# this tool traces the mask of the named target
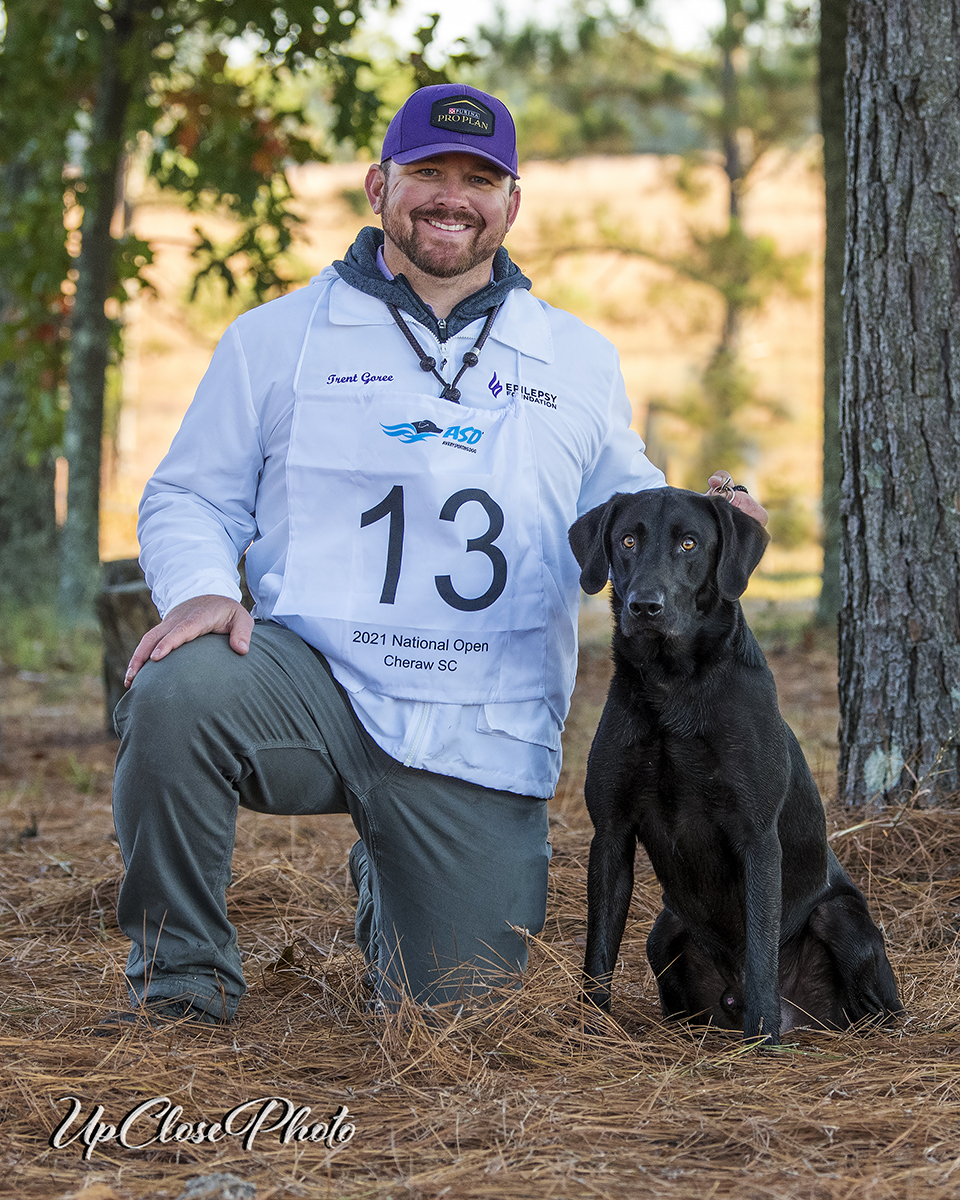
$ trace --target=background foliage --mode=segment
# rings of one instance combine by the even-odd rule
[[[292,163],[328,158],[334,150],[368,145],[378,125],[381,101],[370,62],[355,46],[362,15],[359,0],[342,0],[325,10],[303,0],[268,7],[250,0],[7,0],[0,58],[0,301],[4,316],[0,345],[0,474],[44,502],[46,561],[53,550],[51,457],[66,446],[72,475],[59,578],[65,617],[89,611],[97,579],[97,501],[105,376],[121,351],[122,306],[144,286],[152,250],[131,233],[124,195],[125,173],[138,168],[197,212],[218,211],[234,219],[237,234],[221,245],[197,232],[197,277],[218,277],[232,293],[243,275],[257,301],[281,291],[292,282],[278,266],[297,229],[286,171]],[[0,488],[0,545],[16,545],[24,516],[16,502]],[[21,597],[50,580],[37,555],[35,572],[0,568],[0,578],[16,577]],[[309,119],[302,100],[307,79],[313,103]]]
[[[736,473],[757,458],[751,430],[759,413],[783,415],[778,399],[760,394],[739,355],[743,321],[777,291],[800,292],[804,261],[780,254],[772,238],[750,234],[743,215],[752,176],[771,151],[794,151],[807,142],[816,127],[816,29],[809,6],[786,5],[773,16],[764,0],[725,0],[723,25],[714,32],[708,52],[682,55],[659,41],[645,4],[636,0],[626,9],[598,11],[583,0],[575,0],[551,29],[529,24],[511,33],[504,13],[494,27],[481,30],[493,53],[483,58],[486,83],[510,97],[528,157],[566,157],[587,152],[665,151],[682,156],[673,177],[678,209],[703,195],[702,167],[719,159],[726,175],[728,195],[724,221],[708,228],[689,222],[684,252],[666,252],[642,232],[642,216],[632,227],[612,222],[607,211],[595,212],[592,230],[572,236],[561,213],[541,230],[544,261],[596,251],[644,258],[669,269],[679,279],[707,289],[720,301],[714,347],[695,385],[683,394],[654,400],[647,438],[653,447],[670,440],[670,427],[658,419],[668,415],[686,443],[693,434],[700,449],[687,466],[686,486],[698,486],[720,463]],[[780,505],[795,531],[796,501],[787,494]]]

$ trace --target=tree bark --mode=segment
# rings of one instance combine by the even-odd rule
[[[25,407],[24,389],[14,362],[6,362],[0,369],[0,601],[10,600],[20,604],[51,602],[55,593],[57,538],[54,483],[55,467],[52,453],[43,453],[37,462],[28,461],[17,434],[15,419]],[[0,187],[19,190],[26,187],[26,173],[15,163],[0,170]],[[16,307],[10,289],[5,285],[3,266],[0,261],[0,321]]]
[[[134,0],[113,8],[113,28],[104,32],[100,74],[95,95],[85,177],[80,249],[67,378],[70,402],[65,429],[65,451],[69,466],[67,517],[62,533],[59,605],[62,617],[69,622],[91,619],[100,577],[99,548],[99,507],[105,377],[110,351],[111,324],[103,309],[115,283],[111,222],[115,206],[117,177],[122,162],[127,111],[131,96],[131,83],[124,70],[124,49],[132,33]]]
[[[848,0],[832,0],[821,5],[819,62],[820,124],[822,131],[826,229],[824,264],[824,292],[823,443],[822,522],[823,571],[817,614],[818,624],[835,625],[840,604],[840,526],[839,503],[842,466],[840,449],[839,408],[843,338],[843,288],[846,211],[846,170],[844,86]]]
[[[21,604],[52,603],[55,595],[57,534],[55,521],[54,462],[48,454],[35,464],[25,460],[14,433],[2,425],[10,393],[16,390],[16,379],[12,372],[3,371],[0,377],[0,600]]]
[[[957,727],[960,716],[960,161],[960,0],[850,0],[847,81],[847,250],[844,365],[840,415],[843,468],[841,504],[842,556],[840,629],[841,794],[846,803],[896,799],[913,791],[921,803],[932,803],[958,791]]]

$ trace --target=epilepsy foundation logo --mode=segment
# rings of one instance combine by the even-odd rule
[[[104,1106],[95,1104],[83,1124],[71,1129],[82,1115],[83,1104],[77,1097],[66,1096],[57,1103],[69,1102],[72,1107],[50,1136],[49,1146],[60,1149],[77,1142],[84,1147],[81,1157],[88,1162],[98,1144],[114,1141],[127,1150],[139,1150],[157,1144],[214,1144],[229,1138],[239,1139],[242,1149],[249,1152],[260,1135],[276,1135],[281,1146],[304,1143],[321,1144],[332,1150],[349,1143],[356,1133],[356,1125],[348,1122],[349,1110],[342,1104],[329,1119],[311,1122],[311,1107],[298,1106],[284,1097],[265,1096],[239,1104],[217,1119],[183,1120],[183,1107],[164,1096],[152,1097],[127,1112],[116,1124],[104,1121]]]

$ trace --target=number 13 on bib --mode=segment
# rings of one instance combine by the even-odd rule
[[[540,699],[544,694],[546,636],[538,487],[532,436],[519,398],[501,410],[472,409],[418,393],[355,391],[349,394],[308,393],[298,396],[287,463],[290,533],[284,581],[273,615],[326,655],[336,677],[349,688],[364,687],[395,698],[459,704],[480,704]]]

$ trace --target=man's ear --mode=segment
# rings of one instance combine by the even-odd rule
[[[507,223],[507,230],[509,231],[516,219],[519,211],[521,199],[521,192],[519,183],[514,189],[508,200]]]
[[[758,564],[770,540],[769,535],[760,523],[733,506],[726,498],[717,496],[708,498],[715,507],[720,536],[717,565],[717,582],[719,593],[724,600],[738,600],[745,590],[751,574]]]
[[[377,164],[371,164],[365,177],[364,188],[369,202],[374,213],[378,215],[382,211],[383,197],[386,187],[386,177],[381,167]]]
[[[609,531],[619,509],[621,501],[625,498],[624,494],[616,494],[610,500],[581,516],[570,528],[568,535],[571,548],[581,568],[580,586],[588,594],[597,594],[608,582],[610,562]]]

